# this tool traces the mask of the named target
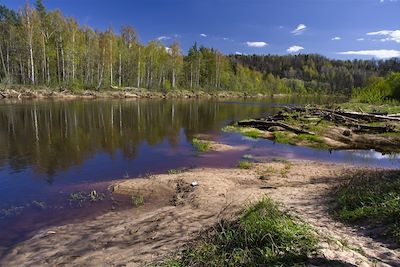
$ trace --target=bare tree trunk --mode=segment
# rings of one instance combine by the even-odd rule
[[[119,87],[122,87],[122,65],[121,60],[122,62],[121,57],[121,53],[119,53],[119,71],[118,69],[119,73]]]
[[[140,60],[141,62],[140,57],[140,47],[139,45],[138,56],[138,64],[137,79],[137,89],[140,89],[140,76],[141,74],[140,67],[141,69]]]
[[[42,57],[43,55],[42,62],[42,68],[41,72],[42,76],[42,81],[44,82],[46,79],[46,50],[45,37],[42,31]]]
[[[6,80],[8,81],[8,75],[9,77],[8,72],[6,66],[4,57],[1,45],[0,47],[0,55],[2,63],[2,65],[3,67]]]
[[[112,59],[113,59],[112,55],[113,51],[112,40],[110,40],[110,86],[114,85],[113,84],[113,64]]]
[[[64,55],[63,42],[62,35],[60,38],[61,44],[60,42],[61,48],[60,46],[61,50],[61,54],[62,68],[62,81],[65,82],[65,60]]]
[[[103,57],[101,69],[99,77],[98,85],[96,89],[99,90],[101,86],[103,81],[103,77],[105,64],[105,48],[103,48]]]
[[[60,62],[60,58],[59,53],[60,53],[59,49],[60,51],[58,44],[57,45],[57,67],[58,83],[60,86],[61,82],[61,77]]]
[[[33,47],[33,31],[30,18],[30,12],[28,8],[28,6],[26,6],[26,15],[28,31],[27,33],[28,35],[28,44],[30,59],[29,57],[30,63],[30,76],[32,84],[35,84],[35,71],[34,66]]]
[[[73,31],[72,38],[72,81],[75,82],[75,35],[76,35],[75,31]]]
[[[190,69],[190,88],[193,88],[193,65],[191,62]]]

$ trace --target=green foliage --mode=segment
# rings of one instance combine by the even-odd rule
[[[318,55],[278,56],[269,55],[263,56],[225,56],[215,49],[194,44],[185,56],[177,42],[171,44],[168,48],[161,42],[153,40],[146,44],[139,43],[135,29],[130,26],[124,26],[117,33],[112,28],[103,31],[80,25],[75,19],[66,17],[59,11],[48,11],[41,0],[36,0],[33,9],[28,2],[19,14],[0,4],[0,48],[3,55],[7,55],[9,67],[0,68],[0,81],[33,86],[40,85],[54,88],[78,91],[84,89],[99,90],[112,87],[136,89],[144,88],[152,90],[167,91],[175,89],[183,89],[210,91],[235,91],[253,94],[273,94],[336,93],[350,94],[352,87],[363,87],[371,76],[388,74],[388,70],[400,70],[399,60],[378,61],[334,61]],[[394,77],[389,80],[392,87],[399,84],[398,78]],[[33,60],[33,68],[30,64],[28,60]],[[399,92],[392,96],[397,97]]]
[[[276,204],[272,202],[269,198],[265,198],[251,206],[237,221],[223,221],[216,225],[213,230],[207,233],[203,238],[192,245],[183,252],[181,257],[174,259],[170,259],[166,262],[165,266],[282,266],[305,265],[308,259],[308,256],[315,252],[318,240],[316,235],[310,227],[303,223],[297,221],[287,214],[279,210]]]
[[[229,125],[223,128],[222,131],[229,132],[238,132],[247,137],[252,138],[254,139],[259,138],[263,135],[263,131],[253,128],[241,127]]]
[[[135,207],[142,206],[144,203],[144,197],[140,195],[132,195],[131,197],[132,203]]]
[[[302,141],[306,141],[309,146],[314,148],[325,149],[329,148],[329,147],[321,137],[317,135],[305,134],[300,134],[296,136],[296,139]]]
[[[245,160],[242,160],[238,162],[237,167],[241,169],[252,169],[250,168],[254,165],[250,162]]]
[[[205,152],[209,151],[211,147],[211,143],[207,141],[194,138],[192,141],[192,143],[196,148],[198,152]]]
[[[275,131],[277,132],[273,132],[273,137],[275,142],[285,144],[295,144],[293,139],[291,138],[293,137],[290,133],[283,131]]]
[[[182,170],[176,169],[170,169],[169,171],[168,169],[168,174],[172,175],[182,173]]]
[[[375,77],[371,78],[369,84],[364,88],[357,88],[353,90],[352,95],[352,101],[355,102],[378,104],[388,103],[397,104],[400,99],[400,72],[396,73],[393,73],[385,78],[381,77]]]
[[[367,220],[369,224],[386,225],[390,231],[390,235],[396,239],[400,245],[400,173],[395,171],[380,171],[378,172],[362,172],[356,173],[348,183],[343,185],[338,191],[337,196],[338,209],[337,214],[340,219],[349,222],[364,222]]]

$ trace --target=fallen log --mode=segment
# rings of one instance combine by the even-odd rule
[[[287,130],[293,132],[297,134],[306,134],[315,135],[315,133],[311,132],[298,128],[289,125],[281,122],[273,121],[249,120],[251,121],[244,121],[238,122],[238,126],[250,127],[255,128],[261,130],[269,130],[269,128],[278,126]]]
[[[347,116],[348,117],[363,119],[368,120],[382,121],[396,121],[400,122],[400,118],[396,117],[392,117],[388,115],[377,115],[369,113],[364,113],[348,111],[332,111],[338,114]]]
[[[394,116],[391,114],[377,113],[378,112],[372,113],[358,112],[341,110],[339,109],[334,110],[330,109],[318,108],[293,107],[285,107],[286,112],[287,111],[298,112],[313,113],[314,114],[320,112],[327,113],[336,114],[355,119],[360,119],[368,121],[396,121],[400,122],[400,118],[396,116],[397,114],[393,114]]]
[[[378,126],[364,125],[358,124],[360,125],[349,125],[349,127],[353,132],[358,133],[365,133],[376,134],[389,133],[393,133],[397,132],[394,126],[392,125]]]

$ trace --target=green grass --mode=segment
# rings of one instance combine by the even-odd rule
[[[295,145],[294,141],[291,134],[287,132],[281,131],[276,131],[278,132],[273,132],[273,137],[275,142],[285,144],[290,144]]]
[[[303,223],[299,222],[289,215],[279,210],[276,204],[272,202],[269,198],[265,198],[248,208],[236,221],[222,221],[213,228],[202,235],[200,239],[188,247],[179,258],[170,258],[163,265],[172,267],[187,266],[282,266],[305,265],[308,260],[308,256],[316,252],[318,240],[317,236],[311,228]]]
[[[243,169],[249,169],[251,168],[253,164],[251,162],[244,160],[240,160],[237,165],[238,168]]]
[[[348,183],[340,187],[337,194],[337,199],[338,207],[337,214],[339,219],[348,222],[368,222],[370,225],[385,226],[389,229],[389,236],[395,239],[398,244],[400,244],[400,171],[381,171],[379,172],[362,172],[356,173]]]
[[[314,148],[325,149],[329,148],[329,147],[321,137],[321,136],[316,135],[304,134],[300,134],[296,136],[297,141],[298,140],[307,142],[309,146]]]
[[[241,127],[229,125],[230,126],[225,126],[222,130],[222,131],[229,132],[237,132],[245,136],[250,138],[255,139],[262,137],[264,133],[263,131],[254,128],[246,127]]]
[[[385,113],[383,112],[392,113],[400,113],[400,106],[397,102],[397,104],[387,104],[389,103],[381,104],[377,104],[361,103],[354,101],[356,102],[352,102],[344,103],[339,105],[341,108],[358,112],[380,112]]]
[[[139,195],[133,195],[131,196],[132,204],[136,207],[144,205],[144,197]]]
[[[195,138],[192,139],[192,144],[194,145],[198,152],[202,152],[201,153],[209,151],[211,148],[211,143],[207,141],[202,140]]]

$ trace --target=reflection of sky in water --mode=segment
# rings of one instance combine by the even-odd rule
[[[65,197],[71,192],[85,188],[91,188],[97,183],[105,186],[114,179],[122,179],[127,173],[131,178],[150,173],[164,173],[171,169],[186,167],[206,167],[219,168],[234,167],[244,154],[252,154],[256,159],[265,160],[275,158],[304,159],[375,167],[396,168],[400,167],[400,155],[384,155],[373,150],[363,151],[327,151],[275,143],[269,140],[248,138],[236,133],[225,133],[220,131],[221,127],[232,121],[277,112],[276,107],[296,104],[319,103],[320,99],[315,100],[283,99],[279,98],[270,100],[214,101],[82,101],[61,102],[43,101],[30,101],[0,105],[0,209],[40,200],[49,203],[60,200],[60,192]],[[197,134],[209,134],[218,141],[236,146],[240,145],[244,149],[220,153],[214,152],[197,155],[190,141]],[[16,217],[14,222],[0,222],[0,236],[9,230],[18,235],[23,230],[13,227],[14,223],[22,220]],[[46,221],[39,218],[40,226],[46,225]]]
[[[304,147],[282,144],[272,142],[274,141],[259,139],[253,139],[239,135],[241,134],[234,134],[226,133],[221,138],[222,141],[235,145],[244,144],[250,147],[250,152],[256,156],[268,158],[280,157],[294,159],[318,160],[335,163],[341,163],[350,164],[358,166],[362,166],[388,168],[400,168],[400,154],[385,154],[372,150],[349,150],[335,151],[321,150]]]

